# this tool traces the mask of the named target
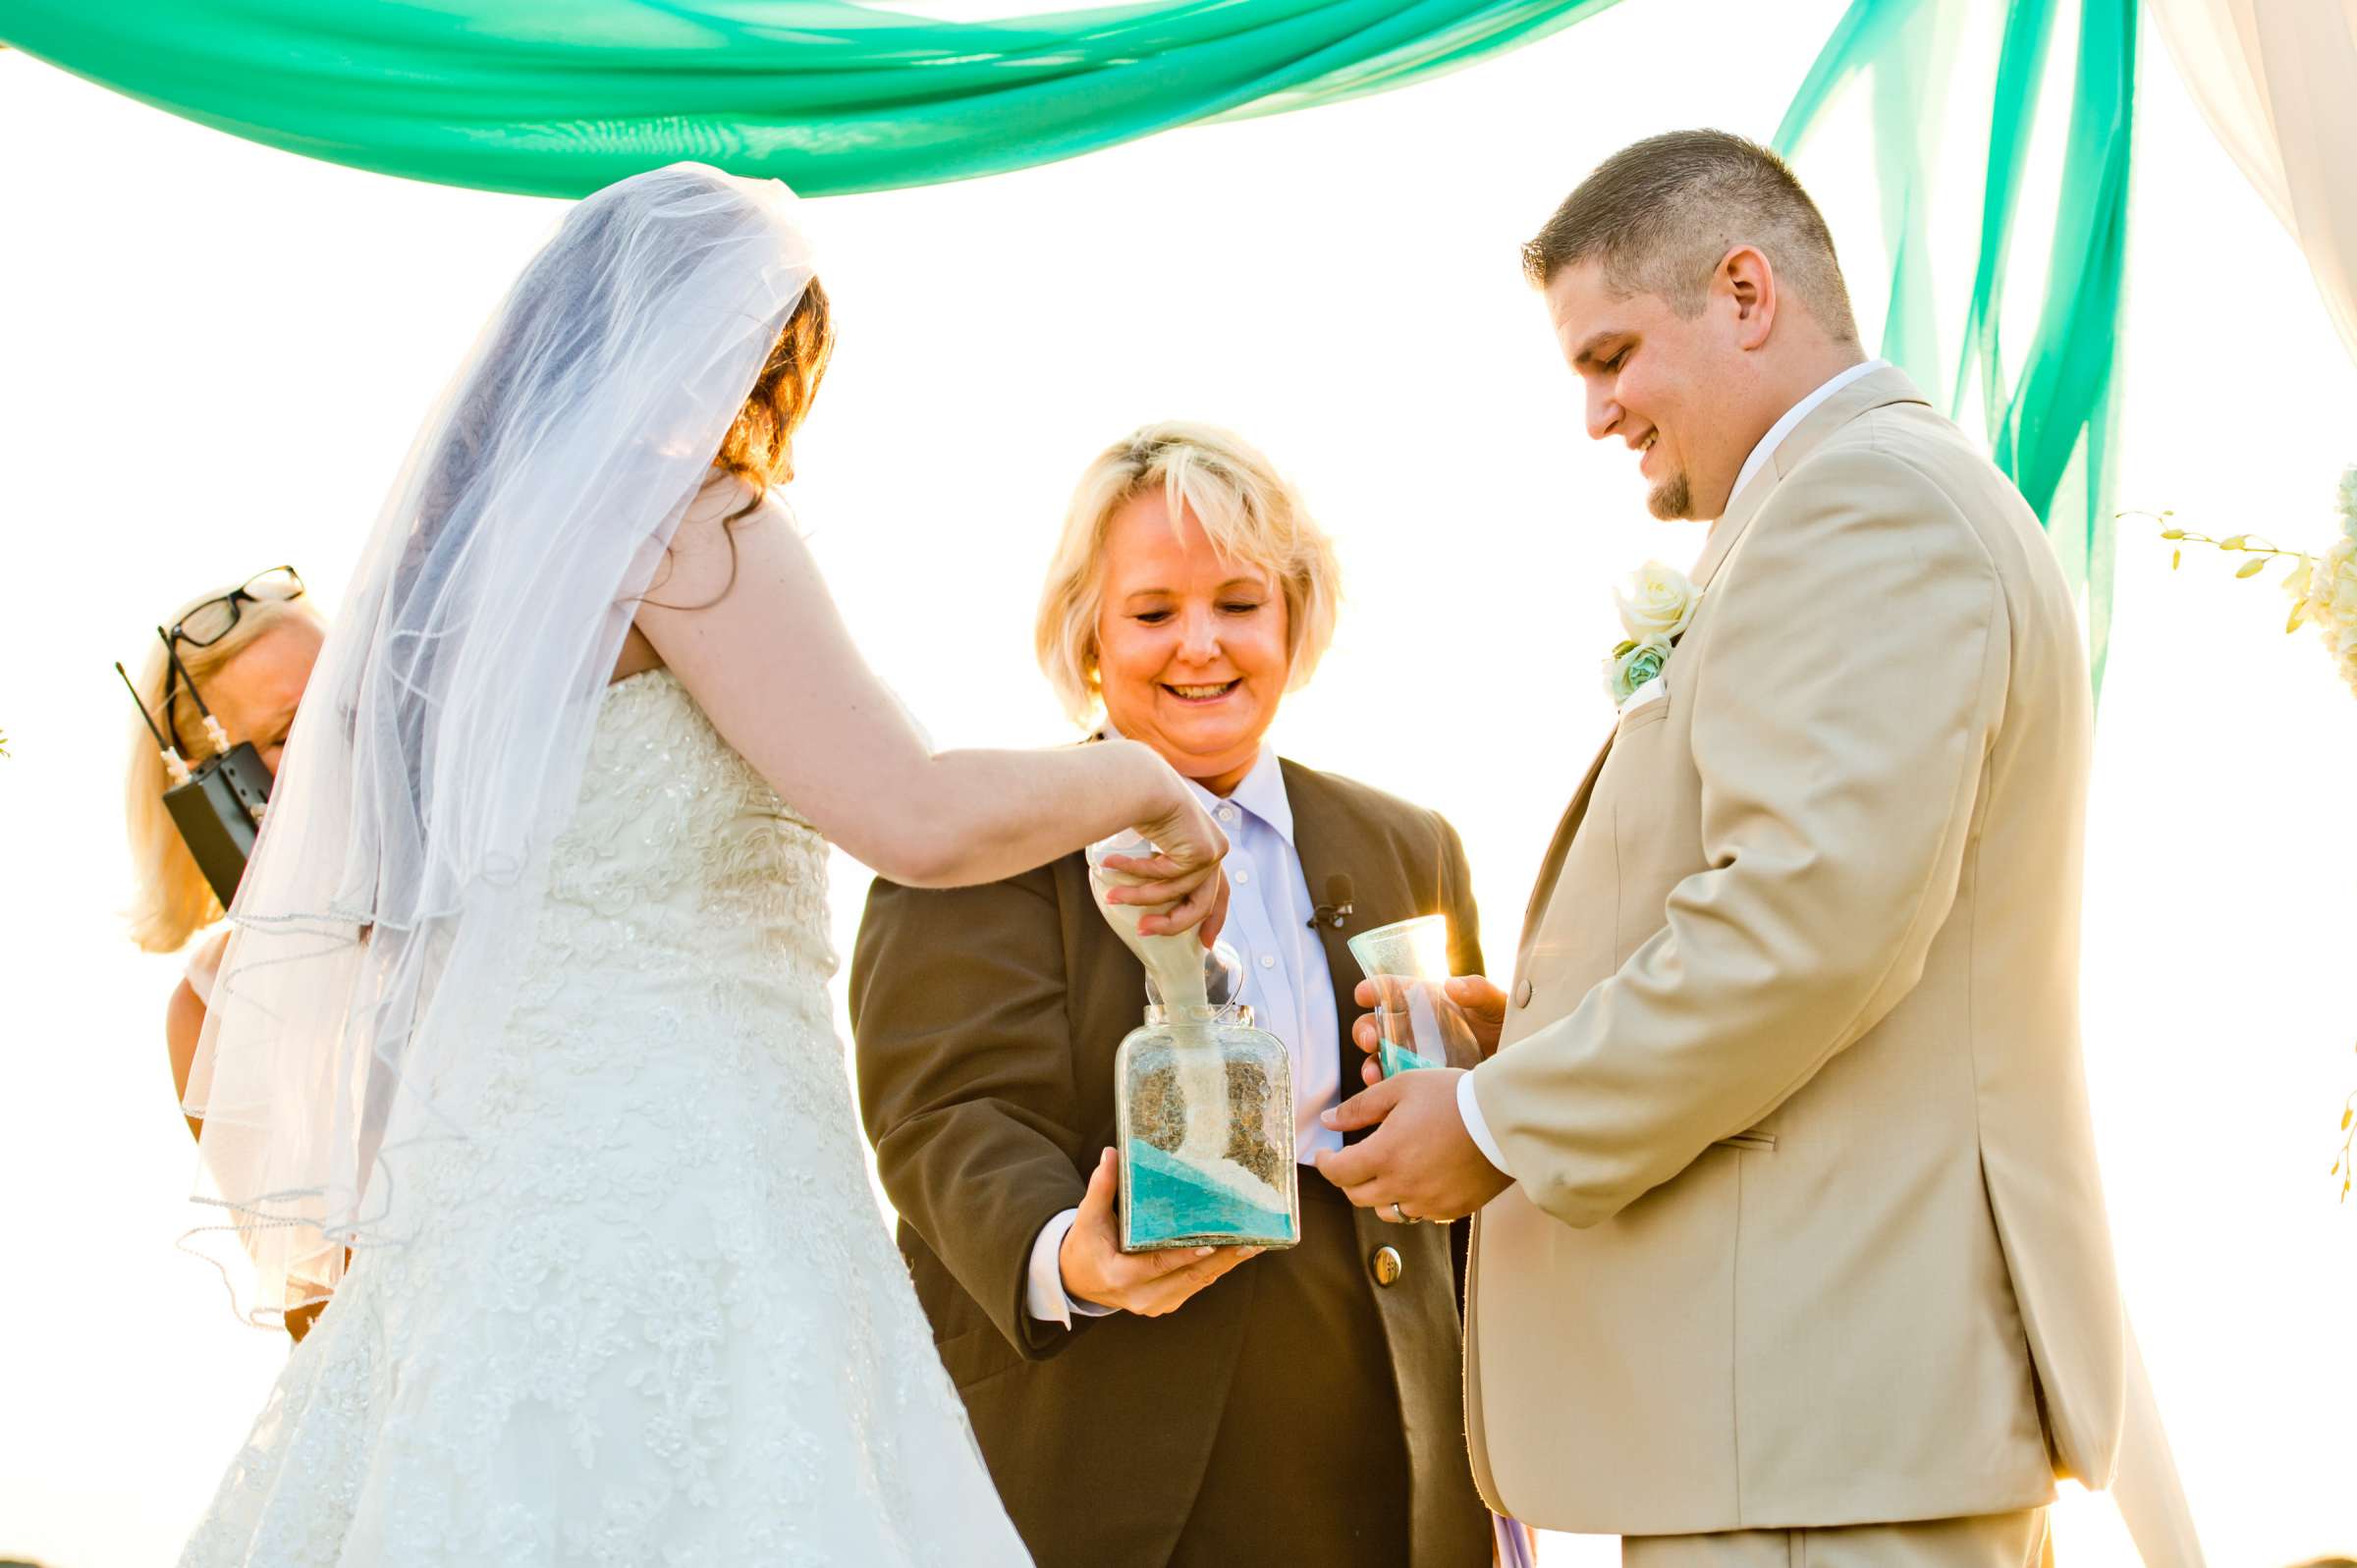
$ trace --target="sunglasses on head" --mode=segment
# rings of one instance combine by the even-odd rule
[[[232,631],[240,621],[245,604],[265,601],[288,601],[303,596],[304,585],[293,566],[280,566],[255,574],[238,587],[194,606],[169,630],[169,639],[198,648],[210,646]]]
[[[303,596],[304,584],[293,566],[280,566],[255,574],[240,586],[192,607],[164,636],[168,648],[184,643],[194,648],[210,647],[238,625],[245,604],[267,601],[284,602]],[[174,657],[169,667],[163,700],[165,727],[171,745],[187,753],[177,726],[176,693],[185,685],[202,712],[203,702]]]

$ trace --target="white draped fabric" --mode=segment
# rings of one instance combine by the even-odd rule
[[[2357,359],[2357,0],[2146,0],[2152,15],[2193,98],[2222,144],[2298,243],[2346,350]]]
[[[2137,1338],[2131,1324],[2125,1333],[2128,1381],[2119,1461],[2110,1491],[2145,1568],[2206,1568],[2207,1562]]]

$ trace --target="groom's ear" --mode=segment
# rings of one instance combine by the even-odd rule
[[[1757,350],[1765,344],[1771,331],[1780,301],[1777,281],[1770,259],[1756,245],[1744,244],[1732,248],[1720,263],[1712,283],[1713,303],[1728,311],[1734,326],[1734,346],[1745,351]]]

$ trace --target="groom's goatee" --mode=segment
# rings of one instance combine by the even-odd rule
[[[1648,509],[1658,520],[1685,520],[1693,518],[1691,487],[1685,475],[1677,474],[1653,489],[1648,496]]]

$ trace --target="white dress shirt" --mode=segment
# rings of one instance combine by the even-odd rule
[[[1292,1082],[1296,1160],[1309,1164],[1318,1149],[1341,1150],[1344,1140],[1319,1119],[1341,1097],[1341,1038],[1331,971],[1321,941],[1308,925],[1314,905],[1293,838],[1293,818],[1277,754],[1265,744],[1251,770],[1225,799],[1188,783],[1231,842],[1226,864],[1231,890],[1229,911],[1220,939],[1237,951],[1244,973],[1242,1000],[1251,1007],[1254,1025],[1278,1037],[1288,1047]],[[1035,1320],[1069,1326],[1070,1313],[1101,1317],[1112,1310],[1072,1299],[1063,1288],[1060,1248],[1076,1217],[1076,1208],[1052,1217],[1035,1240],[1026,1281],[1026,1308]]]
[[[1792,406],[1769,429],[1746,458],[1729,492],[1728,507],[1772,458],[1776,450],[1810,413],[1844,387],[1877,370],[1890,367],[1888,360],[1873,358],[1841,370]],[[1456,1096],[1459,1112],[1467,1131],[1486,1159],[1502,1173],[1511,1176],[1502,1152],[1485,1121],[1474,1094],[1470,1072],[1458,1080]]]
[[[1891,368],[1887,360],[1873,358],[1849,367],[1837,373],[1791,406],[1770,428],[1747,457],[1728,495],[1729,506],[1797,425],[1826,401],[1849,384],[1879,369]]]

